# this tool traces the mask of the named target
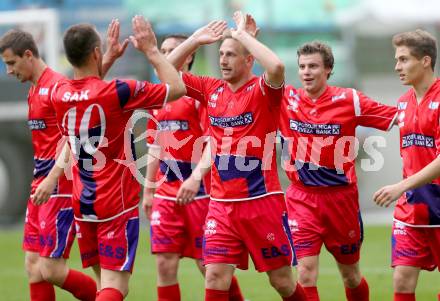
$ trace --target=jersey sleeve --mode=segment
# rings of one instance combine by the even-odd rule
[[[162,107],[167,101],[169,92],[169,88],[168,84],[160,83],[162,84],[154,84],[147,81],[125,80],[115,80],[115,87],[119,100],[120,106],[124,111],[128,111],[138,109],[149,109]]]
[[[268,101],[269,108],[274,107],[279,107],[281,104],[285,88],[284,82],[280,87],[274,87],[270,85],[267,81],[265,77],[265,73],[264,73],[260,76],[259,81],[259,86],[262,93],[265,99],[269,100]]]
[[[360,92],[352,88],[353,97],[353,101],[357,125],[374,128],[387,131],[391,129],[397,116],[397,108],[392,106],[388,106],[378,102],[366,96]]]
[[[214,90],[221,80],[209,77],[203,76],[197,76],[187,72],[182,74],[182,80],[184,81],[187,91],[186,95],[195,99],[200,102],[202,106],[206,106],[209,95],[209,92]]]

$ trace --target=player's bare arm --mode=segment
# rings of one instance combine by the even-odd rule
[[[144,184],[142,204],[142,208],[147,219],[150,219],[152,206],[154,195],[156,188],[156,175],[159,168],[160,158],[159,160],[160,152],[160,147],[156,146],[149,146],[147,156],[147,164],[146,175]]]
[[[196,195],[200,188],[201,182],[203,178],[211,169],[211,150],[209,142],[203,151],[202,156],[200,160],[191,174],[189,178],[184,181],[180,187],[176,196],[176,202],[182,205],[186,204],[192,201]]]
[[[242,44],[255,58],[262,66],[264,68],[266,81],[272,86],[277,87],[281,86],[284,82],[284,70],[285,68],[283,63],[274,52],[267,47],[246,31],[246,24],[250,24],[249,19],[251,15],[244,15],[242,12],[238,11],[234,13],[233,18],[236,24],[236,28],[231,30],[231,36]]]
[[[214,43],[220,40],[223,36],[223,32],[227,29],[227,25],[225,21],[221,20],[215,20],[195,31],[191,36],[178,46],[171,52],[167,58],[169,62],[174,65],[176,69],[180,70],[184,64],[187,57],[194,53],[200,46]]]
[[[149,22],[141,16],[135,16],[132,21],[133,34],[130,39],[135,48],[142,52],[146,57],[155,69],[161,82],[169,84],[168,102],[177,99],[186,94],[186,88],[179,74],[175,69],[160,52],[157,46],[157,41],[155,35]]]
[[[66,142],[63,147],[62,151],[57,159],[55,164],[51,170],[46,178],[40,183],[35,192],[33,196],[33,200],[34,204],[38,205],[42,205],[48,201],[56,186],[59,178],[64,172],[65,168],[69,165],[70,149],[67,142]]]
[[[380,189],[374,194],[373,199],[377,205],[387,207],[394,202],[405,192],[411,189],[414,189],[429,183],[440,176],[440,157],[438,157],[426,166],[421,170],[415,174],[395,184],[391,185],[385,186]]]
[[[102,67],[102,78],[104,78],[108,71],[117,59],[123,55],[128,45],[129,41],[128,39],[124,39],[121,43],[119,40],[120,36],[120,24],[118,19],[113,19],[108,26],[106,44],[106,51],[103,56]]]

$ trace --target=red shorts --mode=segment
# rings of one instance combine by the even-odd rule
[[[83,268],[99,264],[101,268],[117,271],[127,271],[132,272],[138,242],[139,232],[139,214],[138,207],[128,212],[109,221],[101,222],[76,221],[77,236]]]
[[[58,258],[68,258],[73,241],[75,236],[74,219],[73,211],[70,197],[51,197],[48,202],[42,205],[38,206],[33,203],[31,198],[28,201],[24,229],[23,250],[38,253],[43,257]]]
[[[208,210],[209,202],[209,198],[195,200],[187,205],[178,205],[175,201],[156,198],[153,201],[152,212],[150,220],[150,236],[152,253],[177,253],[183,256],[198,259],[202,259],[203,227]]]
[[[291,265],[296,265],[296,259],[290,232],[288,228],[286,207],[283,195],[276,194],[252,200],[229,202],[211,200],[205,226],[203,252],[204,264],[221,263],[236,265],[240,269],[248,269],[248,258],[249,252],[256,268],[260,273]]]
[[[431,271],[438,267],[440,271],[440,228],[414,227],[407,226],[397,221],[394,221],[392,231],[392,267],[399,266],[409,266],[418,267],[422,269]]]
[[[303,189],[294,185],[290,185],[286,192],[287,205],[289,218],[289,223],[293,238],[298,259],[309,256],[315,256],[319,255],[323,243],[339,264],[353,264],[359,261],[360,255],[360,250],[363,239],[363,226],[359,208],[357,187],[353,186],[341,188],[328,188],[316,189],[312,191]]]

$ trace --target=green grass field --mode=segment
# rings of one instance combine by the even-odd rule
[[[368,226],[365,231],[366,240],[363,246],[361,265],[364,274],[369,282],[372,301],[392,300],[392,271],[389,267],[390,249],[389,239],[390,233],[390,227]],[[21,249],[21,230],[11,230],[9,231],[0,231],[1,246],[0,251],[1,264],[0,279],[0,300],[9,301],[19,301],[28,300],[28,288],[23,265],[23,253]],[[156,300],[155,283],[155,269],[153,256],[149,254],[149,244],[147,240],[147,230],[143,229],[140,242],[133,276],[130,283],[130,291],[127,300]],[[342,284],[335,265],[331,258],[324,249],[321,260],[320,276],[318,285],[322,301],[341,301],[345,300]],[[252,269],[248,271],[237,271],[237,275],[246,298],[253,301],[281,300],[269,285],[265,274],[259,274]],[[181,263],[179,276],[182,294],[182,300],[203,300],[203,281],[192,261],[184,259]],[[418,283],[417,301],[434,301],[438,292],[440,292],[440,273],[436,272],[428,273],[423,271]],[[71,253],[70,267],[81,269],[76,243]],[[57,289],[57,300],[74,300],[72,296]]]

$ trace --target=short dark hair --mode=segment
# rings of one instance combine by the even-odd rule
[[[29,33],[19,29],[12,29],[7,32],[1,37],[0,42],[0,53],[2,53],[8,49],[11,49],[14,54],[22,57],[26,50],[30,50],[35,57],[39,59],[39,52],[34,39],[32,35]]]
[[[94,51],[95,47],[99,47],[101,43],[100,37],[94,25],[85,23],[77,24],[72,26],[67,29],[64,35],[63,42],[66,55],[69,62],[75,67],[80,67],[84,65],[88,58],[90,54]]]
[[[320,41],[313,41],[304,44],[299,47],[297,51],[297,54],[298,60],[301,55],[308,55],[312,54],[319,53],[323,59],[324,67],[333,70],[334,64],[334,58],[331,47],[328,45]],[[329,73],[328,77],[326,78],[329,78],[332,73]]]
[[[186,40],[189,36],[184,34],[170,34],[165,36],[162,42],[166,40],[171,38],[179,40],[182,42]],[[191,70],[193,64],[195,59],[195,53],[192,54],[192,59],[190,63],[188,65],[188,70]]]
[[[405,46],[409,48],[411,54],[419,60],[428,55],[431,59],[431,66],[432,70],[434,70],[437,54],[437,42],[435,37],[428,32],[420,29],[413,31],[405,32],[397,34],[393,36],[392,43],[394,47]]]

